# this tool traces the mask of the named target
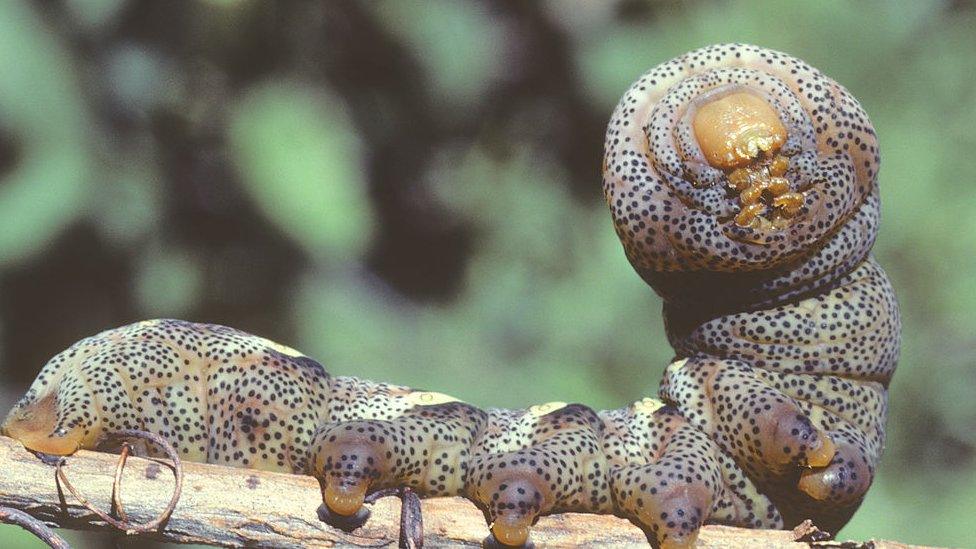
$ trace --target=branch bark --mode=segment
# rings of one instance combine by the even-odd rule
[[[318,520],[316,511],[321,502],[317,481],[311,477],[247,470],[184,462],[183,493],[169,521],[158,531],[144,536],[167,541],[231,546],[317,547],[377,547],[397,544],[400,500],[386,497],[372,506],[372,519],[351,534],[336,530]],[[19,509],[56,526],[75,529],[113,529],[89,511],[58,485],[54,467],[43,463],[14,440],[0,436],[0,506]],[[568,514],[541,519],[532,532],[532,539],[540,546],[562,547],[600,545],[647,546],[642,532],[625,520],[610,516]],[[148,522],[164,508],[172,495],[174,479],[167,461],[129,458],[123,481],[123,501],[127,515],[134,522]],[[461,545],[478,546],[487,532],[482,515],[470,502],[460,498],[437,498],[422,502],[427,546]],[[64,472],[87,499],[103,510],[110,510],[112,488],[118,456],[82,450],[69,458]],[[698,547],[766,547],[781,548],[830,547],[831,544],[795,542],[796,535],[789,531],[760,531],[707,525],[700,535]],[[904,544],[874,541],[874,548],[908,548]]]

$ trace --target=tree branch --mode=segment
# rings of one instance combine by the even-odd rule
[[[399,499],[385,497],[372,506],[372,518],[362,527],[349,534],[332,528],[319,521],[316,511],[321,502],[317,481],[311,477],[247,470],[184,462],[184,481],[182,495],[172,516],[160,531],[140,535],[168,541],[229,546],[307,546],[374,547],[398,543]],[[58,486],[54,467],[44,463],[12,439],[0,436],[0,505],[25,511],[35,517],[63,528],[113,530],[108,525]],[[643,534],[626,520],[609,516],[568,514],[540,519],[531,536],[539,546],[575,546],[599,544],[647,545]],[[123,478],[125,511],[132,522],[149,522],[167,505],[175,483],[167,461],[129,458]],[[456,545],[478,546],[487,532],[481,512],[462,498],[439,498],[423,501],[425,540],[429,546]],[[93,505],[107,511],[111,508],[113,480],[119,456],[82,450],[68,459],[64,471],[74,485]],[[698,547],[748,547],[803,548],[812,544],[795,542],[794,532],[747,530],[710,525],[702,530]],[[875,542],[874,548],[902,548],[910,546],[888,542]],[[813,546],[830,547],[821,542]]]

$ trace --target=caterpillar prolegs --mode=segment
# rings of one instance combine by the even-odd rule
[[[758,47],[738,44],[702,48],[656,67],[639,79],[619,102],[606,135],[603,186],[617,233],[634,268],[664,298],[666,327],[677,358],[666,368],[659,395],[617,410],[595,411],[580,404],[549,403],[523,410],[479,409],[442,394],[329,374],[319,363],[289,348],[227,327],[174,320],[146,321],[88,337],[51,359],[5,420],[2,431],[38,451],[60,455],[95,446],[111,431],[138,427],[163,435],[186,459],[315,475],[321,483],[324,503],[335,516],[356,516],[369,492],[407,486],[423,496],[464,495],[483,511],[495,541],[511,546],[524,545],[538,516],[569,511],[618,514],[642,527],[653,545],[690,546],[704,522],[777,529],[809,518],[832,532],[847,522],[870,485],[883,447],[888,385],[897,360],[900,324],[891,285],[869,252],[878,229],[878,151],[874,130],[860,106],[845,89],[799,59]]]

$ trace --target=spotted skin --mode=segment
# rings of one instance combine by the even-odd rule
[[[666,369],[659,395],[728,455],[782,515],[773,519],[774,526],[790,526],[808,517],[834,532],[849,520],[870,484],[883,448],[888,386],[895,369],[900,345],[900,318],[890,282],[870,254],[878,229],[879,211],[877,176],[880,161],[875,133],[863,109],[843,87],[797,58],[754,46],[735,44],[704,47],[656,67],[640,78],[622,98],[608,127],[605,145],[603,187],[617,233],[634,268],[664,299],[665,329],[679,359]],[[777,111],[789,137],[777,154],[786,157],[790,190],[802,194],[803,208],[780,225],[740,226],[734,217],[741,210],[727,171],[710,165],[690,129],[700,106],[742,92],[760,96]],[[753,161],[759,170],[764,158]]]
[[[356,515],[368,493],[407,486],[424,497],[464,495],[482,509],[496,542],[521,546],[540,516],[570,511],[615,514],[632,520],[659,547],[691,546],[702,524],[717,523],[756,528],[783,528],[809,518],[830,531],[843,526],[864,497],[883,449],[888,387],[898,358],[900,327],[897,307],[888,278],[869,253],[878,229],[877,140],[865,113],[845,89],[800,60],[763,48],[738,44],[706,47],[662,64],[641,77],[622,98],[609,125],[605,145],[603,186],[616,231],[634,268],[663,297],[666,328],[677,357],[666,369],[659,394],[616,410],[596,411],[580,404],[550,403],[521,410],[479,409],[442,394],[349,377],[332,377],[320,364],[290,348],[227,327],[174,320],[145,321],[88,337],[51,359],[3,423],[3,431],[36,450],[58,454],[98,447],[109,432],[135,428],[161,434],[187,459],[244,467],[309,474],[319,479],[325,504],[335,515]],[[780,148],[772,152],[801,207],[783,210],[767,196],[760,196],[756,220],[743,223],[741,198],[726,166],[710,166],[691,126],[702,104],[743,92],[759,97],[774,110],[787,132]],[[753,175],[768,169],[766,153],[744,159]]]

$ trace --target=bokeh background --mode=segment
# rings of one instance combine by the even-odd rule
[[[670,353],[661,328],[659,300],[630,269],[614,235],[599,191],[603,127],[619,95],[644,70],[687,50],[713,42],[746,41],[790,52],[820,68],[852,90],[873,118],[882,143],[883,230],[875,250],[897,287],[906,325],[901,365],[892,387],[888,450],[866,504],[840,536],[959,546],[971,545],[976,499],[976,245],[976,66],[976,6],[966,1],[507,1],[448,0],[347,2],[65,0],[0,3],[0,402],[4,409],[20,394],[46,359],[83,336],[144,318],[169,316],[232,325],[300,348],[337,372],[446,391],[480,406],[520,406],[552,400],[578,400],[597,407],[616,407],[654,392]],[[3,546],[36,544],[5,526],[0,535]],[[73,537],[80,546],[110,543],[110,537]]]

